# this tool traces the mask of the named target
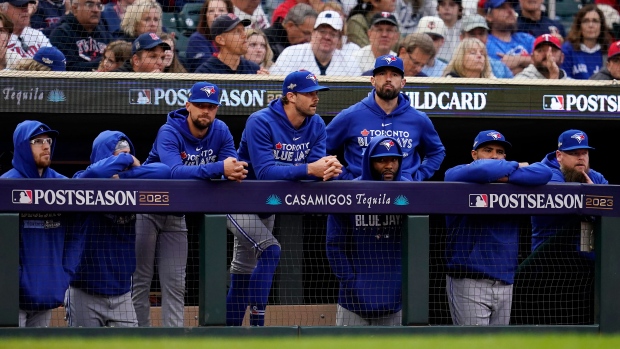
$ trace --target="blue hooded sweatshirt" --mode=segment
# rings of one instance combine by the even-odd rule
[[[326,135],[325,124],[322,118],[317,114],[307,117],[299,128],[295,129],[288,119],[283,107],[281,99],[276,99],[269,103],[268,107],[253,113],[247,120],[238,151],[239,160],[248,162],[248,179],[271,180],[300,180],[317,178],[307,174],[307,164],[318,160],[325,156]]]
[[[65,292],[68,287],[70,279],[74,274],[78,264],[83,246],[83,237],[80,233],[68,228],[73,226],[71,215],[64,213],[20,213],[20,228],[19,252],[20,260],[19,272],[20,290],[20,309],[30,311],[39,311],[56,308],[63,304]],[[48,167],[44,169],[40,177],[33,156],[29,139],[41,134],[46,134],[54,140],[50,148],[50,156],[53,156],[57,132],[52,130],[46,125],[37,121],[26,120],[17,126],[13,135],[14,149],[14,156],[12,162],[14,168],[3,174],[0,178],[67,178]]]
[[[160,129],[145,164],[160,162],[170,167],[172,179],[218,179],[224,175],[224,160],[229,157],[237,158],[233,139],[227,125],[219,119],[214,119],[205,136],[201,139],[195,137],[191,134],[187,120],[189,113],[183,108],[169,113],[167,121]]]
[[[538,216],[532,216],[531,220],[532,224],[532,252],[536,249],[549,238],[556,235],[558,231],[566,232],[574,235],[575,246],[579,247],[579,234],[581,227],[581,221],[591,221],[590,217],[559,215],[540,215]],[[558,183],[565,183],[565,179],[562,173],[554,151],[547,154],[541,162],[552,170],[552,174],[551,182]],[[588,175],[594,184],[608,184],[608,182],[600,172],[590,169]],[[588,258],[594,259],[594,253],[588,253],[584,252],[583,255]]]
[[[114,213],[93,213],[80,216],[81,229],[86,235],[86,243],[78,272],[71,285],[93,295],[118,296],[129,292],[131,287],[131,278],[136,266],[135,245],[135,225],[136,215],[131,213],[118,214]],[[122,153],[117,156],[113,155],[116,145],[121,139],[125,139],[129,144],[131,154],[135,154],[135,149],[127,136],[117,131],[104,131],[94,140],[91,156],[91,164],[86,170],[77,172],[73,178],[111,178],[115,173],[121,178],[170,179],[170,170],[166,165],[158,163],[134,167],[130,167],[133,162],[133,158],[130,154]]]
[[[514,277],[518,264],[518,247],[519,225],[515,216],[507,215],[446,215],[447,230],[446,253],[448,275],[457,278],[484,279],[497,280],[510,284],[514,284]],[[512,161],[489,159],[479,159],[469,164],[459,165],[446,171],[445,176],[445,181],[454,181],[474,183],[487,183],[494,182],[501,178],[508,176],[508,183],[531,186],[544,185],[551,179],[551,170],[541,163],[535,163],[525,167],[519,167],[518,162]]]
[[[359,214],[357,215],[329,215],[327,225],[326,252],[332,270],[340,282],[338,305],[365,318],[375,318],[398,312],[402,306],[401,247],[401,231],[404,215],[389,215]],[[401,155],[402,151],[395,139],[381,136],[372,139],[363,158],[362,175],[354,180],[373,180],[370,161],[370,155],[379,153],[378,145],[384,140],[392,140]],[[399,166],[395,179],[402,181],[408,181],[402,174]]]
[[[392,113],[386,114],[377,104],[375,100],[375,88],[368,97],[339,113],[327,126],[327,153],[335,155],[344,145],[344,157],[347,165],[338,179],[354,179],[362,174],[362,157],[371,139],[376,136],[382,135],[394,138],[403,149],[403,176],[411,180],[420,181],[428,179],[438,170],[445,156],[445,149],[431,121],[426,114],[418,111],[411,107],[409,98],[404,94],[398,94],[398,105]]]

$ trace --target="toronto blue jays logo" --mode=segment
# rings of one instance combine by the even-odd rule
[[[205,86],[200,89],[200,90],[204,92],[209,97],[216,92],[214,86]]]
[[[391,140],[383,140],[379,145],[385,146],[388,151],[396,144]]]
[[[491,132],[486,135],[489,136],[493,138],[494,140],[498,140],[503,138],[504,137],[500,134],[502,133],[496,132]]]
[[[575,133],[575,134],[571,136],[571,138],[576,140],[579,144],[586,138],[584,134],[580,132],[579,133]]]
[[[389,55],[383,58],[387,63],[388,65],[391,64],[391,63],[396,61],[396,57]]]
[[[306,76],[306,79],[310,79],[311,80],[316,84],[318,84],[318,80],[316,76],[314,74],[310,73],[310,74]]]

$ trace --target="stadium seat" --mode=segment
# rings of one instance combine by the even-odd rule
[[[182,62],[183,61],[184,61],[186,57],[186,52],[189,41],[189,37],[186,36],[182,33],[178,31],[175,31],[176,45],[176,50],[178,55]]]
[[[186,3],[178,14],[177,17],[177,28],[189,37],[192,33],[196,31],[199,22],[200,10],[203,4],[201,3]]]
[[[574,15],[584,6],[581,0],[555,0],[556,6],[556,19],[560,21],[564,25],[567,34],[572,24]]]
[[[176,15],[175,13],[167,12],[163,12],[162,15],[162,26],[169,32],[171,32],[177,30],[177,20]]]

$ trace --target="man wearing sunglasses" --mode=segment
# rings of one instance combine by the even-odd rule
[[[0,4],[0,12],[4,13],[13,23],[13,32],[7,45],[6,62],[6,67],[11,68],[20,60],[24,58],[32,58],[39,48],[46,46],[51,46],[50,42],[46,36],[40,31],[30,27],[30,14],[28,9],[30,4],[34,4],[36,0],[10,0]]]

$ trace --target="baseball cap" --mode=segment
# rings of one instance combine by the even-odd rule
[[[21,7],[26,5],[30,3],[34,4],[37,2],[34,0],[9,0],[7,1],[0,1],[0,3],[5,2],[16,7]]]
[[[608,59],[610,59],[620,54],[620,41],[616,41],[610,45],[608,52]]]
[[[306,93],[316,91],[322,91],[329,90],[329,88],[318,84],[318,80],[316,76],[311,72],[304,70],[300,70],[291,73],[287,75],[283,83],[283,95],[289,92],[297,92]]]
[[[402,59],[393,55],[387,55],[380,56],[376,59],[373,71],[373,77],[377,71],[383,68],[392,68],[400,72],[404,77],[404,65]]]
[[[558,150],[563,151],[567,151],[579,149],[596,149],[589,146],[588,143],[588,137],[586,133],[579,130],[572,129],[564,132],[559,136],[558,141]]]
[[[493,130],[487,130],[479,132],[474,141],[472,150],[476,150],[484,144],[493,142],[502,144],[506,149],[510,149],[512,145],[505,138],[500,132]]]
[[[33,57],[34,60],[48,67],[53,71],[66,71],[66,59],[63,53],[53,46],[47,47],[42,47],[37,51]]]
[[[515,3],[515,1],[509,0],[486,0],[484,4],[484,9],[488,11],[489,10],[495,9],[501,7],[506,1],[514,7]]]
[[[373,26],[379,23],[386,23],[391,24],[397,27],[398,27],[398,23],[394,15],[389,12],[379,12],[374,15],[371,20],[371,26]]]
[[[538,36],[535,40],[534,45],[534,49],[535,49],[540,45],[544,43],[548,43],[557,48],[561,50],[562,49],[562,45],[560,41],[556,36],[549,34],[545,34]]]
[[[132,44],[132,55],[142,50],[148,50],[160,46],[166,51],[172,49],[166,42],[162,41],[158,35],[154,33],[143,33],[134,40]]]
[[[342,31],[343,27],[343,21],[339,13],[335,11],[330,10],[324,11],[319,14],[314,25],[314,29],[318,28],[321,24],[326,24],[338,31]]]
[[[213,39],[217,36],[232,30],[240,23],[245,27],[251,25],[251,20],[247,19],[242,20],[232,13],[227,13],[229,14],[222,15],[216,18],[213,22],[210,29],[211,38]]]
[[[190,90],[190,94],[188,100],[190,102],[205,103],[209,103],[214,104],[220,106],[219,97],[219,93],[220,89],[214,84],[207,82],[199,82],[194,84]]]
[[[438,17],[434,16],[425,16],[420,19],[416,32],[418,33],[441,36],[442,38],[445,37],[445,25],[442,19]]]
[[[30,135],[30,139],[32,139],[40,135],[44,134],[48,134],[50,137],[55,138],[58,136],[59,132],[55,130],[50,129],[46,124],[41,123],[37,129]]]
[[[468,32],[476,28],[483,28],[487,30],[489,30],[490,29],[485,18],[478,14],[473,14],[462,18],[461,28],[462,32]]]
[[[394,157],[403,157],[400,147],[396,141],[391,138],[387,137],[383,140],[379,142],[373,150],[371,157],[372,158],[385,157],[389,156]]]

